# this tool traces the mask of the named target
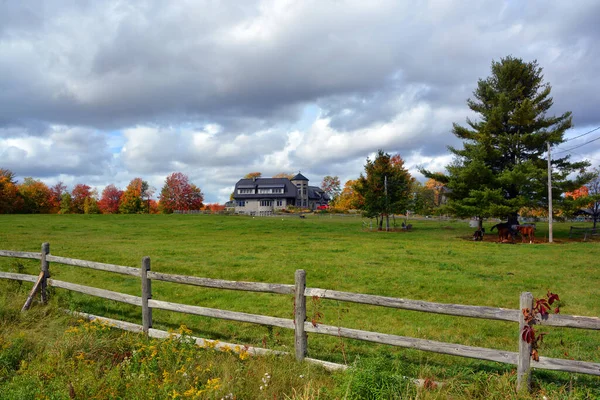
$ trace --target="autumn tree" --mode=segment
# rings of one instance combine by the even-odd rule
[[[88,199],[92,194],[91,187],[87,185],[83,184],[76,184],[71,193],[71,212],[81,214],[85,214],[85,208],[84,208],[87,197]]]
[[[433,195],[433,206],[438,207],[442,205],[442,200],[444,193],[445,185],[441,182],[431,178],[429,178],[424,185],[425,188],[432,191]],[[438,172],[437,174],[442,174]]]
[[[106,186],[102,192],[101,198],[98,203],[98,207],[100,211],[104,214],[115,214],[119,212],[119,206],[120,200],[123,194],[123,190],[118,189],[115,185],[111,184]]]
[[[7,214],[20,212],[23,205],[23,200],[20,194],[17,186],[17,182],[15,178],[15,174],[11,171],[7,169],[0,169],[0,214]]]
[[[59,213],[61,208],[61,202],[62,196],[66,191],[66,186],[61,181],[50,187],[50,198],[49,196],[50,212],[53,213]]]
[[[361,173],[355,188],[364,198],[364,204],[362,208],[364,215],[371,218],[375,217],[378,221],[378,226],[381,231],[383,222],[385,216],[386,222],[386,228],[389,228],[389,214],[404,213],[409,207],[411,200],[411,186],[414,179],[410,175],[404,167],[402,159],[398,156],[393,157],[379,149],[374,161],[367,158],[365,169],[366,176]]]
[[[360,193],[355,189],[358,184],[358,180],[348,180],[345,184],[339,196],[334,199],[331,205],[336,208],[342,210],[358,209],[362,209],[364,203],[364,199]]]
[[[47,185],[40,180],[36,180],[30,177],[26,177],[21,184],[18,185],[18,189],[20,194],[23,199],[23,205],[22,212],[32,214],[49,213],[51,206],[50,202],[51,192]]]
[[[59,213],[62,214],[68,214],[73,212],[72,203],[72,197],[70,193],[66,192],[62,194],[60,204],[60,209]]]
[[[203,208],[203,210],[209,211],[214,214],[224,211],[226,207],[223,205],[216,203],[212,203],[214,204],[206,204]]]
[[[323,178],[321,185],[321,189],[326,193],[327,193],[332,200],[339,196],[341,192],[341,184],[338,176],[330,176],[328,175]]]
[[[202,208],[203,195],[200,189],[195,185],[190,183],[188,177],[184,174],[180,172],[175,172],[165,178],[165,183],[161,191],[159,198],[159,206],[163,213],[171,213],[177,210],[183,211],[194,210],[198,210]]]
[[[593,228],[596,229],[598,219],[600,219],[600,168],[598,167],[592,171],[592,177],[588,183],[584,186],[585,190],[579,189],[579,191],[571,195],[574,200],[575,205],[585,213],[591,216],[593,220]]]
[[[125,214],[147,213],[149,210],[148,206],[152,190],[147,182],[139,178],[134,178],[128,185],[121,197],[119,205],[119,212]]]
[[[249,172],[251,173],[247,173],[244,177],[244,179],[250,179],[259,178],[263,175],[262,174],[261,172]]]
[[[433,214],[436,208],[436,195],[434,190],[426,185],[420,183],[419,181],[415,180],[412,184],[411,190],[412,194],[412,198],[411,209],[416,213],[422,215],[428,215]]]
[[[295,175],[294,173],[288,173],[282,172],[277,174],[276,174],[272,177],[275,178],[286,178],[291,180]]]
[[[452,163],[446,167],[447,174],[437,174],[427,171],[421,171],[427,176],[446,184],[448,201],[445,211],[460,217],[477,217],[481,228],[483,219],[489,217],[507,218],[510,223],[517,223],[517,212],[521,207],[548,204],[547,187],[547,164],[544,156],[548,143],[554,147],[564,142],[564,132],[572,126],[571,111],[558,116],[546,116],[553,104],[550,85],[543,82],[542,70],[535,61],[529,63],[510,56],[492,63],[491,75],[485,79],[480,79],[471,99],[467,100],[467,106],[479,116],[478,120],[467,119],[467,126],[453,124],[453,134],[463,141],[463,149],[448,147],[455,157]],[[571,163],[568,156],[552,160],[554,198],[558,198],[560,194],[580,186],[587,177],[583,176],[573,180],[569,179],[570,174],[587,166],[586,162]]]
[[[97,192],[95,189],[91,191],[90,196],[85,199],[84,204],[84,214],[99,214],[100,210],[98,204],[97,196]]]

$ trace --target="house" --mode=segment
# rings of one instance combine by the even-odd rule
[[[299,172],[298,174],[291,179],[285,178],[261,178],[241,179],[236,183],[233,196],[235,203],[235,212],[239,214],[255,215],[260,216],[272,215],[276,211],[285,209],[290,206],[313,210],[322,205],[327,205],[330,199],[327,193],[318,187],[309,185],[309,180]]]

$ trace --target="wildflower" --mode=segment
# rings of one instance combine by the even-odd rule
[[[179,329],[180,333],[183,334],[191,334],[192,332],[187,326],[182,324]]]
[[[218,390],[221,386],[221,379],[217,377],[217,378],[212,379],[208,379],[206,385],[206,389],[210,391],[210,390],[214,390],[214,391]]]
[[[299,378],[302,378],[300,379],[304,378],[304,375],[300,375]]]

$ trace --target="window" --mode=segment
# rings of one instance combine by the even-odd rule
[[[276,206],[281,207],[283,206],[283,200],[277,200],[276,202]]]
[[[261,200],[260,202],[260,206],[264,207],[268,207],[272,206],[272,200]]]
[[[245,207],[245,203],[247,203],[243,200],[240,201],[238,201],[237,204],[239,207]]]
[[[241,194],[254,194],[254,189],[238,189],[238,193]]]
[[[282,193],[284,192],[283,188],[276,188],[272,190],[272,193]]]
[[[259,188],[258,191],[259,194],[268,194],[272,193],[272,189],[263,189]]]

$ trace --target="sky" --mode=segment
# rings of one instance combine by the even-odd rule
[[[206,202],[226,202],[236,182],[248,172],[259,171],[267,178],[278,173],[302,173],[317,187],[325,175],[338,176],[343,183],[363,173],[365,161],[379,149],[401,156],[412,175],[422,180],[418,166],[440,172],[453,160],[446,146],[461,146],[452,133],[452,122],[464,124],[467,117],[478,118],[466,106],[479,80],[489,76],[492,62],[511,55],[527,62],[537,60],[555,99],[549,116],[572,111],[574,127],[565,134],[570,139],[600,127],[599,95],[600,81],[600,3],[596,0],[561,1],[435,0],[417,2],[389,0],[289,0],[99,1],[38,1],[0,0],[0,168],[11,169],[19,178],[32,177],[50,185],[62,181],[70,188],[81,182],[101,190],[110,183],[124,189],[132,178],[141,177],[159,192],[168,174],[181,171],[203,191]],[[600,163],[600,129],[565,143],[552,151],[570,154],[573,161],[588,159],[595,168]]]

